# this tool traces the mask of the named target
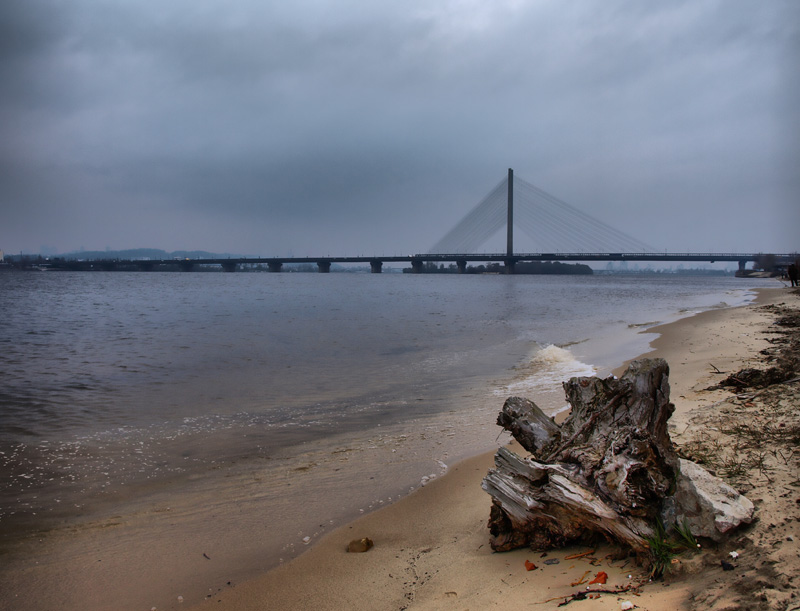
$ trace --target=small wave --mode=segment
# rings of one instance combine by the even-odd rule
[[[577,340],[570,342],[564,343],[559,346],[562,348],[567,348],[585,343],[585,342],[589,341],[589,338],[585,338],[583,339]]]
[[[528,366],[524,368],[527,375],[493,392],[498,395],[509,394],[527,396],[535,401],[548,411],[555,411],[563,408],[563,391],[561,384],[572,377],[591,376],[597,373],[596,368],[589,364],[581,362],[567,349],[554,345],[548,345],[537,352],[532,358]]]
[[[570,351],[564,348],[551,344],[540,350],[536,353],[531,361],[531,365],[545,365],[561,363],[569,363],[576,360]]]
[[[568,374],[568,377],[588,375],[593,375],[597,372],[594,366],[581,361],[564,345],[548,345],[535,353],[531,360],[531,365],[536,368],[550,370],[559,374]]]
[[[661,321],[649,321],[651,322],[637,323],[632,323],[628,324],[628,328],[634,329],[637,328],[647,328],[655,326],[661,324]]]

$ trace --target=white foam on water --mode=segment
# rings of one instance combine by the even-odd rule
[[[495,395],[505,396],[514,395],[523,396],[534,401],[547,412],[553,414],[568,408],[564,406],[564,397],[562,383],[573,377],[593,376],[597,374],[597,369],[593,366],[578,360],[570,350],[552,344],[542,348],[535,353],[528,363],[518,368],[522,376],[494,391]]]
[[[540,350],[536,353],[532,360],[532,364],[540,364],[538,365],[561,363],[571,363],[576,361],[576,360],[572,353],[567,349],[551,344]]]

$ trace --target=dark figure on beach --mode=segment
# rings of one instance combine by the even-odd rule
[[[793,263],[788,266],[787,272],[791,282],[791,286],[794,287],[798,286],[798,267]]]

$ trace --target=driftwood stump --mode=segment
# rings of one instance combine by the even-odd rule
[[[647,537],[653,537],[658,521],[684,519],[688,514],[676,502],[675,494],[682,476],[679,460],[668,435],[667,422],[675,408],[669,401],[668,364],[662,359],[643,359],[632,363],[621,378],[574,378],[563,385],[573,410],[560,428],[532,402],[518,397],[508,398],[497,420],[532,456],[523,458],[502,447],[495,456],[496,467],[484,479],[482,486],[493,498],[489,524],[492,548],[498,552],[525,546],[541,550],[593,539],[599,535],[640,552],[648,550]],[[687,505],[701,505],[696,499],[680,501]],[[752,518],[752,503],[748,514],[740,522]]]

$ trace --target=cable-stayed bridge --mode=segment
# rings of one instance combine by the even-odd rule
[[[657,249],[633,237],[574,207],[530,183],[515,177],[511,168],[507,176],[454,227],[433,246],[428,253],[474,253],[504,226],[507,230],[507,241],[506,256],[513,256],[514,228],[521,229],[536,246],[538,253],[564,253],[579,254],[602,253],[628,253],[651,254]]]
[[[532,261],[591,262],[617,261],[638,262],[701,262],[736,261],[742,271],[748,261],[758,261],[764,253],[676,253],[658,252],[649,245],[570,205],[536,186],[514,176],[513,170],[509,168],[507,176],[426,253],[405,256],[309,257],[278,257],[128,261],[115,260],[74,261],[56,259],[50,265],[54,268],[82,270],[124,270],[135,269],[147,271],[168,267],[191,271],[198,266],[217,265],[230,272],[235,271],[239,265],[254,264],[266,265],[270,272],[279,272],[285,264],[316,264],[321,273],[329,272],[333,263],[368,263],[373,273],[380,273],[384,263],[407,263],[417,273],[422,272],[426,263],[455,262],[459,272],[464,273],[469,262],[503,262],[506,273],[513,273],[516,263]],[[501,253],[479,253],[478,249],[506,226],[506,251]],[[517,226],[536,246],[537,252],[520,253],[514,251],[514,230]],[[792,262],[797,254],[771,255],[778,264]]]

